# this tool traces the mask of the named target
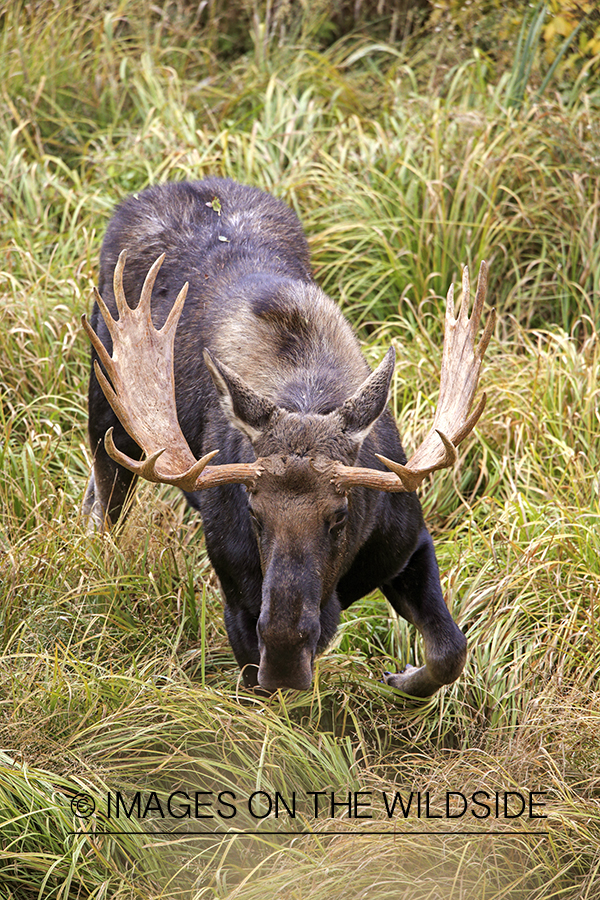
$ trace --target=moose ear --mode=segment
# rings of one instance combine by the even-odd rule
[[[260,436],[268,425],[271,417],[277,408],[273,403],[256,392],[238,375],[206,350],[204,350],[204,360],[217,391],[222,409],[230,423],[244,434],[253,442]]]
[[[342,418],[342,430],[360,444],[364,441],[375,422],[386,406],[395,362],[395,349],[391,346],[386,355],[380,364],[363,383],[357,391],[336,410],[336,414]]]

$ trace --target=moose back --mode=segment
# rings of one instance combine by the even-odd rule
[[[307,689],[311,684],[315,658],[334,637],[341,610],[379,586],[395,611],[417,627],[424,641],[424,665],[384,676],[387,683],[413,696],[428,696],[460,675],[466,659],[466,640],[444,603],[432,540],[426,528],[415,489],[427,474],[456,462],[456,445],[470,432],[483,409],[485,396],[470,414],[483,354],[494,326],[491,314],[478,348],[474,346],[486,290],[486,264],[481,267],[473,313],[468,319],[469,285],[465,268],[460,315],[454,317],[452,288],[449,292],[439,401],[432,428],[408,463],[387,400],[395,360],[393,348],[371,373],[347,320],[312,279],[307,239],[295,214],[282,202],[258,189],[211,177],[200,182],[157,185],[127,199],[115,212],[102,245],[99,287],[90,323],[83,321],[94,348],[89,394],[89,435],[95,465],[83,506],[92,526],[102,531],[118,519],[136,476],[181,487],[190,505],[201,512],[208,552],[223,589],[227,633],[247,687]]]

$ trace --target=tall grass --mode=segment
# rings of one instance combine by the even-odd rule
[[[561,92],[549,86],[540,98],[524,83],[515,107],[505,74],[478,50],[458,62],[442,46],[374,43],[357,35],[320,52],[314,39],[324,20],[298,22],[296,45],[258,4],[244,33],[219,6],[89,4],[5,4],[0,35],[0,413],[2,417],[0,501],[0,895],[17,899],[90,897],[201,898],[320,897],[594,898],[600,870],[598,792],[600,539],[598,261],[598,87],[589,70]],[[490,400],[477,434],[464,443],[458,470],[432,478],[421,494],[436,545],[447,602],[470,639],[469,666],[459,682],[426,703],[412,703],[379,682],[383,670],[421,660],[420,640],[375,594],[347,611],[334,646],[321,658],[312,692],[257,698],[241,690],[199,524],[172,491],[142,486],[126,525],[112,537],[90,539],[78,512],[90,464],[85,432],[88,349],[78,324],[95,280],[100,240],[115,201],[158,180],[202,177],[209,173],[231,176],[273,191],[297,209],[309,233],[317,279],[354,321],[373,365],[394,340],[399,358],[391,400],[407,448],[415,447],[431,420],[438,386],[443,296],[464,263],[490,262],[490,296],[501,317],[482,378]],[[237,819],[217,823],[227,835],[197,838],[195,821],[176,842],[160,834],[160,815],[126,822],[128,834],[107,834],[106,792],[154,792],[162,803],[174,790],[291,793],[367,791],[473,792],[478,789],[546,791],[548,818],[526,827],[506,821],[387,820],[378,802],[371,820],[337,816],[255,819],[241,803]],[[96,799],[96,814],[79,819],[70,803],[82,790]]]

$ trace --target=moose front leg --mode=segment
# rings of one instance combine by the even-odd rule
[[[404,671],[398,674],[385,673],[386,683],[412,696],[427,697],[435,693],[442,685],[451,683],[459,677],[465,665],[467,642],[463,633],[454,621],[444,601],[439,580],[439,571],[431,537],[427,531],[423,529],[417,548],[401,573],[388,584],[382,586],[383,592],[395,611],[417,627],[423,638],[425,655],[425,665],[418,667],[407,665]]]
[[[244,609],[234,609],[225,605],[224,616],[229,640],[242,674],[244,686],[248,688],[255,688],[258,684],[258,673],[260,658],[256,628],[257,619]]]

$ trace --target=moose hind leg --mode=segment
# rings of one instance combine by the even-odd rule
[[[100,532],[104,531],[107,523],[107,512],[105,507],[98,496],[95,480],[95,474],[93,468],[87,485],[82,505],[82,514],[90,532],[98,531]]]
[[[127,499],[135,485],[137,478],[133,473],[119,465],[107,454],[104,444],[105,432],[112,426],[114,440],[117,447],[125,453],[135,459],[141,459],[142,451],[126,431],[111,408],[101,390],[93,370],[89,386],[89,416],[88,431],[90,447],[93,455],[93,471],[86,490],[82,506],[82,514],[87,519],[89,531],[105,532],[121,518]]]
[[[88,521],[89,530],[103,532],[107,530],[121,518],[128,497],[138,479],[132,473],[118,465],[109,458],[103,448],[98,448],[94,462],[93,470],[85,493],[82,505],[82,514]]]
[[[382,586],[383,592],[395,611],[416,626],[423,638],[425,663],[422,667],[407,666],[403,672],[396,674],[386,673],[385,678],[386,683],[412,696],[427,697],[435,693],[442,685],[451,683],[457,679],[463,670],[466,658],[467,641],[463,633],[454,621],[444,601],[439,578],[439,571],[431,537],[427,531],[423,529],[416,549],[402,572],[389,583]]]

